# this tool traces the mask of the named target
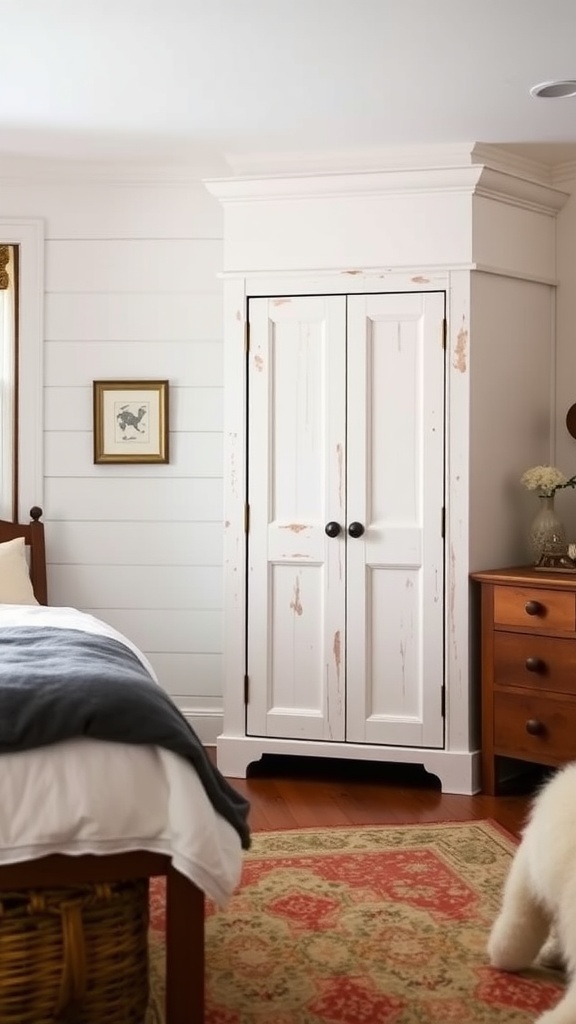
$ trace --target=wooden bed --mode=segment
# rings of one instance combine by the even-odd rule
[[[142,851],[102,856],[86,855],[75,856],[53,855],[21,863],[0,866],[0,891],[31,888],[68,886],[80,883],[109,882],[132,878],[166,876],[166,1024],[203,1024],[204,1013],[204,893],[183,875],[174,869],[168,856]],[[0,520],[0,543],[23,536],[29,552],[30,575],[36,598],[40,604],[48,604],[44,532],[41,508],[35,507],[30,510],[31,521],[27,524],[17,524]]]

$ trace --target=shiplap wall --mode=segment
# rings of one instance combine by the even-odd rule
[[[45,226],[44,496],[50,604],[73,605],[98,616],[128,635],[148,656],[161,680],[208,743],[214,739],[221,726],[222,660],[222,299],[218,274],[222,261],[221,208],[199,182],[74,181],[68,180],[0,181],[0,215],[42,218]],[[170,384],[170,463],[166,465],[93,465],[92,380],[108,378],[167,378]]]

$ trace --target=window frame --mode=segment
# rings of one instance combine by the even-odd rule
[[[44,314],[44,221],[37,219],[4,217],[0,215],[0,243],[18,246],[18,391],[17,402],[18,414],[16,451],[18,488],[17,515],[20,522],[28,522],[30,508],[36,504],[43,508],[44,484],[43,448],[43,340]]]

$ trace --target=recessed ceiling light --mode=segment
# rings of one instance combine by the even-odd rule
[[[530,88],[530,94],[534,97],[550,98],[569,97],[576,95],[576,80],[559,80],[541,83]]]

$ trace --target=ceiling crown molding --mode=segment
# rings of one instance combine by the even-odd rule
[[[402,170],[446,166],[459,166],[472,162],[470,156],[474,148],[475,143],[459,143],[447,145],[419,145],[369,148],[349,150],[329,150],[304,152],[250,153],[227,153],[226,157],[235,177],[248,177],[289,176],[305,174],[360,172],[398,169]]]
[[[556,214],[568,197],[568,193],[549,185],[478,163],[470,163],[466,166],[433,166],[404,169],[397,168],[343,172],[206,179],[205,186],[223,204],[265,201],[285,201],[302,199],[383,197],[393,195],[405,195],[462,192],[471,195],[478,195],[552,215]]]
[[[559,212],[569,197],[569,193],[550,185],[546,185],[489,167],[484,166],[474,191],[476,195],[554,216]]]
[[[509,151],[504,144],[467,142],[462,143],[398,146],[336,151],[226,154],[226,159],[236,177],[290,176],[304,174],[358,172],[386,170],[408,170],[466,166],[482,164],[546,184],[552,184],[554,168],[548,163]]]
[[[576,161],[566,162],[554,168],[554,173],[553,177],[554,183],[558,183],[576,180]]]
[[[471,151],[471,159],[474,164],[479,163],[515,176],[528,179],[543,184],[553,184],[553,174],[554,168],[550,164],[512,152],[506,148],[506,144],[475,143]]]

